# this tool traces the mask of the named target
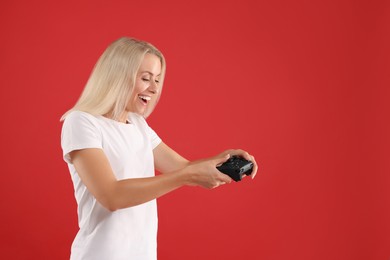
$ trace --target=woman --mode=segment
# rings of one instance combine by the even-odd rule
[[[72,245],[71,259],[156,259],[157,213],[156,198],[185,185],[213,188],[231,182],[230,177],[217,171],[216,166],[224,162],[232,155],[238,155],[254,162],[252,178],[256,175],[257,166],[253,157],[243,150],[228,150],[212,158],[191,162],[181,156],[165,144],[147,124],[145,119],[153,110],[161,94],[165,73],[165,60],[161,52],[149,43],[129,38],[121,38],[110,45],[98,60],[81,96],[75,106],[63,115],[64,122],[62,131],[61,140],[64,158],[68,165],[74,186],[78,210],[79,231]],[[155,176],[155,169],[164,174]]]

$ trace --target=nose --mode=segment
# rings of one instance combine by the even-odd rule
[[[149,88],[148,86],[148,91],[153,94],[157,94],[158,92],[158,85],[155,81],[151,81]]]

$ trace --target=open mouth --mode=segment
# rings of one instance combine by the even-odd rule
[[[143,103],[146,105],[148,102],[149,101],[151,100],[151,97],[142,95],[137,96],[139,97],[139,98],[142,102]]]

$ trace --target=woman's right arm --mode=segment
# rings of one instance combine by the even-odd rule
[[[91,149],[74,150],[69,154],[72,162],[81,180],[94,197],[105,207],[111,211],[134,206],[150,201],[170,192],[185,185],[196,186],[201,186],[207,188],[213,188],[225,183],[230,183],[231,179],[226,175],[220,173],[215,166],[227,160],[229,155],[222,155],[196,162],[189,163],[183,168],[167,173],[152,177],[117,180],[107,158],[102,149],[89,148]]]

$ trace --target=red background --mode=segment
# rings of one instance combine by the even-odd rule
[[[1,228],[0,259],[68,259],[72,240],[77,230],[76,206],[70,177],[60,149],[60,116],[75,103],[97,59],[109,43],[121,36],[131,36],[149,41],[163,51],[168,62],[167,76],[161,101],[148,122],[170,146],[190,160],[213,155],[227,148],[243,148],[254,154],[261,168],[254,182],[249,179],[213,190],[185,187],[159,199],[159,260],[188,259],[390,259],[390,243],[389,86],[390,6],[388,1],[279,1],[205,1],[7,1],[0,3],[0,41],[1,175]]]

